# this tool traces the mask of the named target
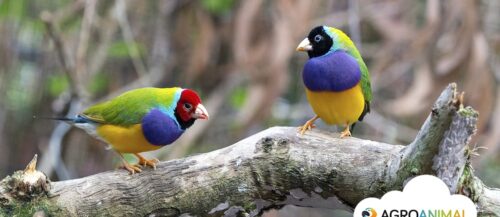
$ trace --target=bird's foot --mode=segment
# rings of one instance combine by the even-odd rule
[[[140,160],[138,163],[138,165],[143,166],[148,166],[152,168],[154,169],[152,170],[156,170],[156,164],[160,162],[158,159],[154,158],[152,159],[148,159],[150,160],[146,159]]]
[[[126,169],[131,175],[133,174],[142,172],[142,171],[139,166],[129,164],[127,161],[120,152],[116,151],[116,152],[122,160],[122,165],[118,168]]]
[[[316,116],[306,122],[304,125],[298,128],[300,134],[303,136],[306,131],[311,130],[317,126],[314,125],[314,121],[318,119],[320,117]]]
[[[313,130],[312,129],[317,127],[312,123],[310,123],[309,121],[307,122],[302,126],[298,127],[299,133],[302,135],[304,135],[305,132],[309,130]]]
[[[123,161],[123,165],[119,168],[122,168],[128,170],[130,174],[133,174],[142,172],[142,171],[138,166],[129,164],[130,163],[124,162]]]
[[[340,137],[341,139],[347,137],[351,137],[351,133],[349,129],[349,127],[347,127],[342,133],[341,131]]]
[[[156,170],[156,163],[157,165],[160,161],[158,159],[154,158],[149,160],[138,154],[134,154],[138,159],[139,161],[137,165],[138,166],[148,166]]]

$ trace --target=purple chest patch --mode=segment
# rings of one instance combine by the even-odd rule
[[[358,84],[361,78],[361,73],[359,65],[355,58],[343,51],[336,51],[323,56],[312,58],[305,64],[303,71],[303,80],[306,87],[312,91],[343,91],[351,88]]]
[[[148,142],[154,145],[162,146],[167,145],[172,143],[180,137],[184,131],[179,128],[175,120],[159,110],[160,109],[153,109],[143,118],[142,123],[142,130],[145,137]]]

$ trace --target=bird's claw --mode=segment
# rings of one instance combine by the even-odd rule
[[[303,135],[304,135],[305,132],[309,130],[313,130],[312,129],[317,127],[312,123],[311,124],[308,120],[308,122],[306,122],[303,126],[299,127],[298,128],[300,134]]]
[[[154,169],[152,170],[156,170],[156,164],[160,162],[158,159],[154,158],[149,160],[144,158],[140,159],[139,160],[139,161],[137,165],[140,166],[144,166],[144,167],[148,166],[152,168]]]
[[[128,170],[131,175],[133,174],[142,172],[142,170],[136,165],[131,165],[127,163],[125,163],[120,167],[127,170]]]
[[[340,137],[341,139],[347,137],[351,137],[351,133],[349,129],[347,127],[347,129],[342,132],[341,131]]]
[[[304,134],[307,130],[311,130],[316,127],[314,124],[314,122],[319,118],[316,114],[316,116],[306,122],[303,126],[299,127],[299,132],[301,135],[305,135]]]

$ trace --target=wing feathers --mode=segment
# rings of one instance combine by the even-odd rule
[[[154,108],[161,108],[173,111],[179,94],[182,89],[180,88],[139,88],[125,93],[109,101],[98,104],[90,107],[81,114],[84,117],[98,123],[115,125],[127,127],[132,125],[139,124],[145,115]]]

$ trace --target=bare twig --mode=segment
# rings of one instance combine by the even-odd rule
[[[143,77],[147,74],[147,70],[145,64],[141,58],[139,50],[137,45],[134,39],[133,33],[127,17],[127,4],[125,0],[116,0],[114,8],[114,14],[120,26],[122,33],[127,45],[128,50],[134,66],[139,76],[139,77]],[[150,81],[144,81],[148,83]]]
[[[361,53],[362,49],[361,36],[359,22],[360,24],[359,11],[359,0],[351,0],[347,2],[349,6],[348,12],[349,16],[349,29],[350,37],[356,45],[356,46]]]
[[[51,19],[53,23],[59,23],[73,16],[78,13],[85,8],[86,1],[84,0],[77,0],[68,4],[64,7],[59,10],[55,11],[51,14]]]
[[[44,22],[50,37],[54,42],[58,56],[62,65],[63,69],[67,76],[70,84],[71,92],[71,101],[68,115],[74,115],[78,113],[82,107],[82,103],[88,101],[89,97],[87,92],[84,87],[86,83],[80,81],[85,80],[82,75],[86,74],[86,61],[85,59],[87,51],[90,31],[92,25],[92,21],[95,14],[96,0],[86,1],[79,43],[77,49],[76,60],[72,62],[71,55],[67,54],[66,48],[59,35],[54,28],[55,24],[54,18],[52,14],[48,12],[44,12],[41,14],[41,18]],[[66,168],[64,163],[61,158],[61,144],[64,137],[71,127],[65,123],[59,123],[56,128],[52,133],[47,152],[41,160],[41,166],[49,175],[55,170],[59,178],[63,180],[71,178],[72,176]],[[76,61],[76,65],[72,63]]]
[[[149,64],[150,65],[149,74],[158,75],[163,75],[163,77],[168,77],[170,70],[166,70],[168,65],[173,65],[170,63],[171,51],[171,46],[170,42],[171,38],[170,33],[166,30],[169,29],[168,23],[171,14],[174,10],[178,2],[173,0],[163,1],[160,2],[158,18],[156,20],[156,24],[153,45],[151,56]]]
[[[39,164],[40,166],[40,170],[45,172],[50,177],[55,170],[57,175],[60,180],[66,180],[75,177],[66,167],[61,157],[62,143],[64,136],[71,130],[71,125],[63,122],[59,122],[56,127],[52,133],[49,141],[48,150],[42,150],[43,154]],[[77,114],[82,108],[81,102],[77,99],[73,99],[70,104],[68,112],[68,116],[73,116]]]
[[[82,100],[88,99],[88,94],[85,88],[85,84],[88,83],[88,75],[87,70],[86,57],[91,29],[93,20],[94,19],[97,1],[95,0],[87,0],[85,6],[82,24],[80,31],[80,35],[76,53],[76,62],[74,70],[75,81],[85,81],[76,83],[79,94]]]
[[[50,12],[44,11],[40,16],[42,20],[45,24],[47,32],[54,43],[56,49],[57,55],[62,66],[64,73],[67,75],[71,90],[72,96],[76,96],[79,94],[78,85],[77,79],[73,73],[74,67],[70,58],[66,58],[69,56],[61,39],[56,31],[54,26],[52,14]]]
[[[112,42],[113,36],[117,32],[118,23],[113,19],[105,18],[107,19],[99,21],[98,31],[101,39],[94,52],[88,56],[90,59],[87,72],[88,74],[88,78],[93,78],[96,74],[100,72],[106,62],[109,48]]]

